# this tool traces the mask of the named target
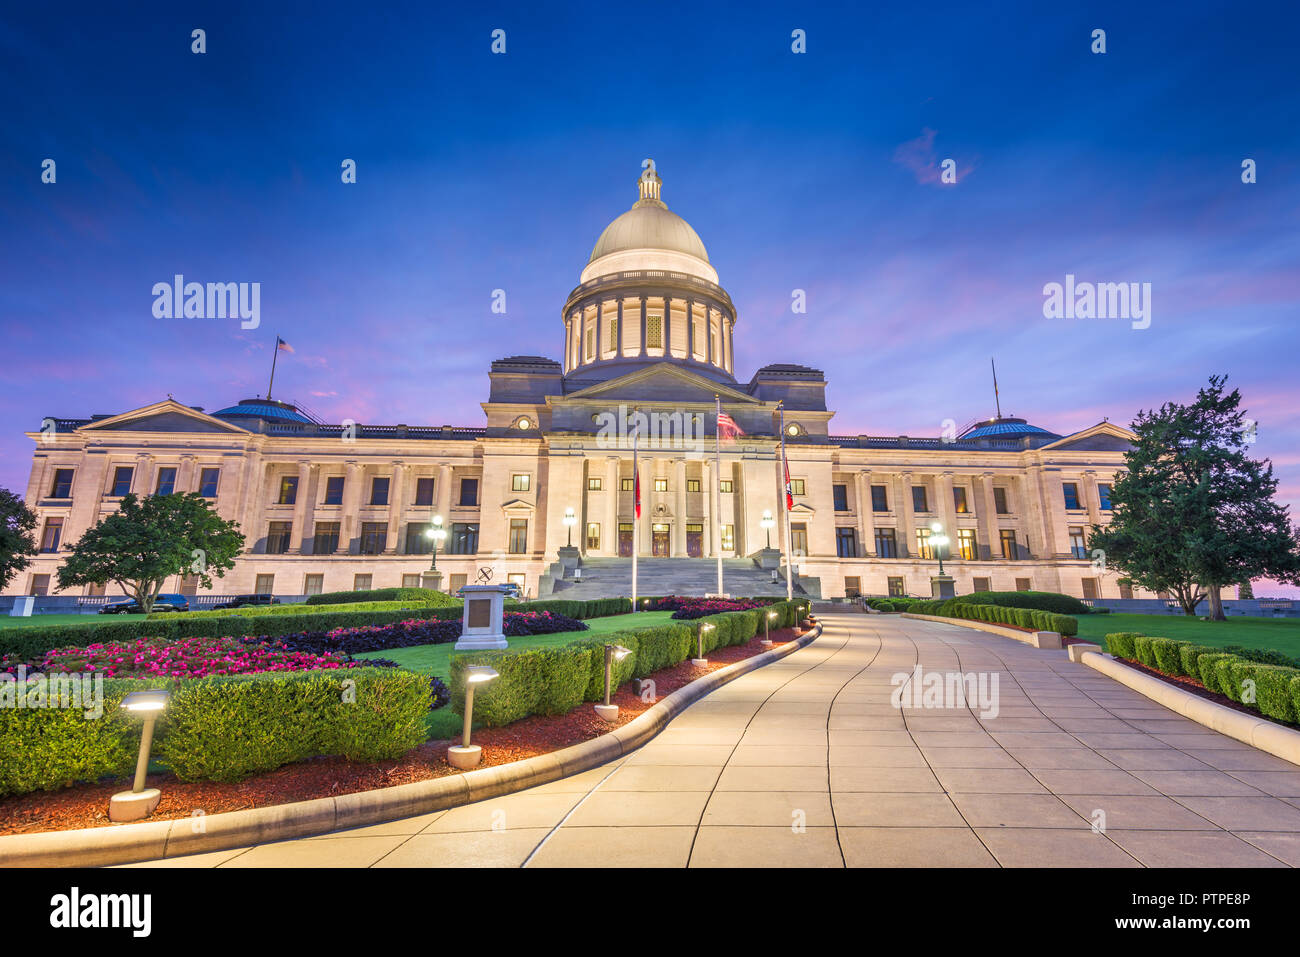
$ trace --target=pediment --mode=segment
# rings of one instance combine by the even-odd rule
[[[246,430],[170,399],[149,406],[94,421],[80,427],[78,432],[99,431],[182,433],[203,433],[248,434]]]
[[[682,368],[670,362],[661,362],[603,382],[598,383],[565,396],[548,399],[553,406],[569,401],[615,402],[631,404],[640,403],[650,406],[662,403],[670,403],[678,405],[713,404],[716,395],[725,405],[742,404],[756,406],[764,405],[761,401],[735,388]]]
[[[531,514],[536,511],[536,507],[533,503],[520,499],[513,499],[502,504],[501,508],[503,512],[517,514]]]
[[[1104,421],[1087,429],[1066,436],[1040,448],[1039,451],[1126,451],[1137,438],[1136,434],[1124,427],[1108,421]]]

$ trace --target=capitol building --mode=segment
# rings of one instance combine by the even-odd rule
[[[625,594],[634,547],[646,572],[671,573],[675,592],[715,592],[715,561],[720,554],[739,594],[754,594],[776,566],[782,594],[787,555],[797,591],[814,596],[930,595],[940,556],[958,594],[979,590],[1049,589],[1087,598],[1141,597],[1093,562],[1084,545],[1088,525],[1109,521],[1111,484],[1133,434],[1108,421],[1069,435],[1001,414],[941,438],[835,433],[823,373],[808,366],[775,362],[738,379],[732,342],[742,322],[697,232],[665,204],[653,165],[637,181],[637,201],[603,230],[559,313],[564,336],[561,357],[510,356],[490,363],[484,421],[463,426],[325,423],[290,403],[257,397],[211,412],[170,399],[116,415],[50,420],[28,435],[35,445],[26,501],[38,514],[41,553],[9,585],[10,594],[58,594],[56,571],[71,541],[115,509],[125,493],[200,492],[247,537],[245,552],[215,587],[220,594],[271,593],[284,596],[432,583],[451,590],[476,580],[515,581],[533,598]],[[714,447],[718,404],[742,433]],[[786,523],[781,457],[784,436],[793,505]],[[178,578],[163,591],[194,593],[193,583]],[[642,509],[634,514],[634,444]],[[429,575],[435,540],[437,575]]]

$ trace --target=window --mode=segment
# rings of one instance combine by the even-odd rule
[[[527,492],[530,488],[530,474],[514,474],[512,478],[512,491],[517,492]]]
[[[719,491],[723,494],[729,494],[734,492],[734,484],[733,480],[719,480]],[[801,492],[796,494],[802,494]]]
[[[372,489],[370,499],[370,505],[375,506],[383,506],[388,505],[390,480],[388,477],[374,477],[372,480]]]
[[[125,466],[115,468],[112,488],[110,494],[113,497],[122,497],[130,493],[133,476],[133,467]]]
[[[964,560],[972,561],[978,559],[978,553],[974,529],[962,529],[958,531],[958,552],[960,557]]]
[[[63,517],[52,517],[46,519],[41,540],[40,551],[46,553],[58,552],[63,524]]]
[[[466,478],[461,480],[459,503],[460,506],[477,506],[478,502],[478,479],[474,478]]]
[[[304,579],[304,595],[317,595],[323,593],[323,574],[307,574]]]
[[[647,340],[647,348],[657,348],[661,349],[663,346],[663,334],[662,317],[657,315],[651,315],[646,318]]]
[[[477,523],[453,523],[449,542],[448,553],[453,554],[475,554],[477,550],[479,527]]]
[[[283,476],[280,482],[277,503],[283,505],[290,505],[295,504],[298,484],[298,476]]]
[[[198,578],[196,575],[183,576],[180,582],[180,594],[188,596],[197,596]]]
[[[606,347],[607,351],[616,350],[618,339],[618,322],[617,317],[609,319],[608,328],[608,337]]]
[[[791,553],[796,556],[806,556],[808,552],[807,530],[806,523],[795,523],[791,525]]]
[[[49,497],[56,499],[66,499],[71,497],[74,469],[56,469],[53,480]]]
[[[901,577],[889,577],[887,580],[888,593],[890,597],[905,597],[905,592],[904,579]]]
[[[1063,483],[1063,490],[1066,510],[1079,510],[1081,507],[1079,500],[1077,483]]]
[[[1081,527],[1071,527],[1069,530],[1070,548],[1072,557],[1076,559],[1085,559],[1088,557],[1086,545],[1085,530]]]
[[[668,489],[668,484],[667,479],[662,479],[656,478],[654,481],[654,492],[666,492]]]
[[[1100,509],[1104,511],[1108,511],[1112,510],[1111,498],[1112,486],[1106,483],[1099,483],[1097,486],[1099,499]]]
[[[1099,595],[1098,582],[1096,578],[1083,578],[1082,583],[1083,599],[1099,599]]]
[[[600,547],[600,525],[597,523],[588,523],[586,527],[586,548],[589,550],[598,550]]]
[[[387,523],[365,522],[361,524],[360,549],[360,554],[367,555],[374,555],[381,554],[386,547]]]
[[[837,556],[843,558],[857,558],[856,529],[849,527],[838,527],[836,531]]]
[[[887,490],[886,486],[880,485],[871,486],[872,507],[873,511],[880,512],[885,512],[889,510],[888,505]]]
[[[931,534],[931,529],[923,527],[916,529],[916,553],[918,558],[925,559],[935,559],[934,551],[929,541]]]
[[[805,495],[805,479],[791,479],[791,489],[792,495],[799,496]]]
[[[1020,592],[1026,592],[1032,590],[1031,585],[1031,579],[1027,578],[1016,578],[1016,590]]]
[[[417,479],[415,499],[414,505],[418,506],[432,506],[434,503],[434,479],[431,477],[422,477]]]
[[[415,588],[420,587],[420,573],[410,573],[408,574],[403,574],[401,580],[403,588]]]
[[[861,592],[860,577],[852,576],[846,576],[845,581],[845,598],[856,598],[860,596]]]
[[[257,574],[255,581],[255,592],[258,594],[274,594],[274,574]]]
[[[847,496],[847,486],[843,484],[833,484],[833,507],[835,511],[848,511]]]
[[[588,478],[587,483],[587,489],[590,491],[597,491],[602,489],[602,480],[599,478]]]
[[[1016,534],[1014,530],[1002,529],[1000,533],[1001,554],[1004,559],[1009,559],[1013,560],[1018,558],[1018,554],[1016,538]]]
[[[155,494],[162,495],[171,495],[175,490],[175,483],[177,471],[175,467],[163,467],[158,469]]]
[[[587,361],[591,361],[594,357],[595,351],[595,329],[592,327],[587,329],[586,334],[586,357]]]
[[[1133,599],[1133,589],[1131,585],[1121,584],[1120,587],[1120,595],[1121,599]]]
[[[625,478],[620,480],[620,487],[622,491],[629,492],[634,491],[634,478]]]
[[[522,554],[527,552],[527,537],[528,523],[527,519],[510,519],[508,552],[512,554]]]
[[[285,554],[290,550],[292,523],[283,521],[274,521],[269,523],[269,527],[266,545],[266,554]]]
[[[345,480],[343,476],[331,476],[326,479],[326,489],[323,504],[328,505],[341,505],[343,496],[344,484]]]
[[[406,526],[405,553],[417,555],[431,554],[433,546],[433,540],[427,533],[431,527],[431,523],[423,522],[411,522]]]
[[[313,554],[332,554],[337,552],[339,543],[340,523],[336,522],[317,522],[314,529],[313,546]]]
[[[913,509],[915,512],[924,513],[929,511],[927,496],[927,489],[923,486],[912,486]]]
[[[875,532],[876,553],[879,558],[898,558],[895,528],[877,528]]]
[[[522,594],[527,598],[526,585],[526,574],[522,572],[507,573],[507,582],[517,584]]]
[[[698,493],[701,491],[701,480],[697,479],[687,479],[687,492]]]
[[[960,514],[968,513],[967,489],[963,486],[955,486],[953,489],[955,511]]]
[[[353,591],[364,591],[371,590],[372,584],[372,575],[368,574],[356,574],[354,577]]]
[[[996,486],[993,490],[994,494],[995,510],[997,514],[1009,514],[1008,497],[1006,488]]]
[[[220,470],[219,468],[204,468],[201,472],[199,494],[205,498],[216,498],[218,490]]]
[[[725,551],[733,551],[735,547],[734,534],[734,525],[722,525],[721,532],[721,549]],[[802,554],[807,551],[805,542],[804,551],[797,554]]]
[[[987,577],[975,577],[973,580],[973,590],[976,592],[986,592],[991,590],[991,579]]]
[[[451,574],[449,581],[449,592],[454,595],[459,589],[464,587],[468,582],[468,578],[467,574]]]

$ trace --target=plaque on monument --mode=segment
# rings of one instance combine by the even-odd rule
[[[496,585],[480,584],[466,586],[461,590],[464,600],[461,636],[454,646],[455,650],[503,649],[509,647],[503,629],[503,608],[505,595],[512,590],[509,585]]]

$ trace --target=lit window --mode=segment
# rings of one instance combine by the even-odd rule
[[[634,479],[630,478],[625,478],[620,480],[620,487],[622,491],[630,492],[634,490]]]
[[[281,479],[277,501],[278,504],[285,505],[291,505],[295,503],[298,483],[298,478],[295,476],[286,476]]]
[[[976,560],[978,556],[974,529],[963,529],[958,531],[958,545],[960,557],[965,560],[971,561]]]
[[[529,491],[530,485],[530,474],[514,474],[512,482],[512,490],[516,492],[524,492]]]
[[[528,523],[526,519],[511,519],[509,533],[509,553],[514,554],[522,554],[527,552],[527,531]]]
[[[966,488],[958,486],[953,488],[955,511],[960,514],[968,512],[967,492]]]
[[[659,492],[666,492],[668,489],[668,483],[667,479],[660,479],[658,478],[654,480],[654,491]]]
[[[805,495],[805,479],[791,479],[791,493],[796,496],[801,496]]]
[[[587,482],[587,487],[589,491],[601,490],[602,486],[602,480],[599,478],[589,478]]]
[[[687,479],[687,491],[697,493],[701,491],[701,480],[697,479]]]
[[[586,548],[589,550],[598,550],[600,547],[600,525],[597,523],[589,523],[586,528]]]
[[[719,485],[719,489],[721,493],[725,494],[734,492],[734,485],[733,480],[720,480]],[[800,491],[795,494],[802,494]]]
[[[657,315],[652,315],[647,317],[647,348],[663,348],[663,332],[662,317]]]

